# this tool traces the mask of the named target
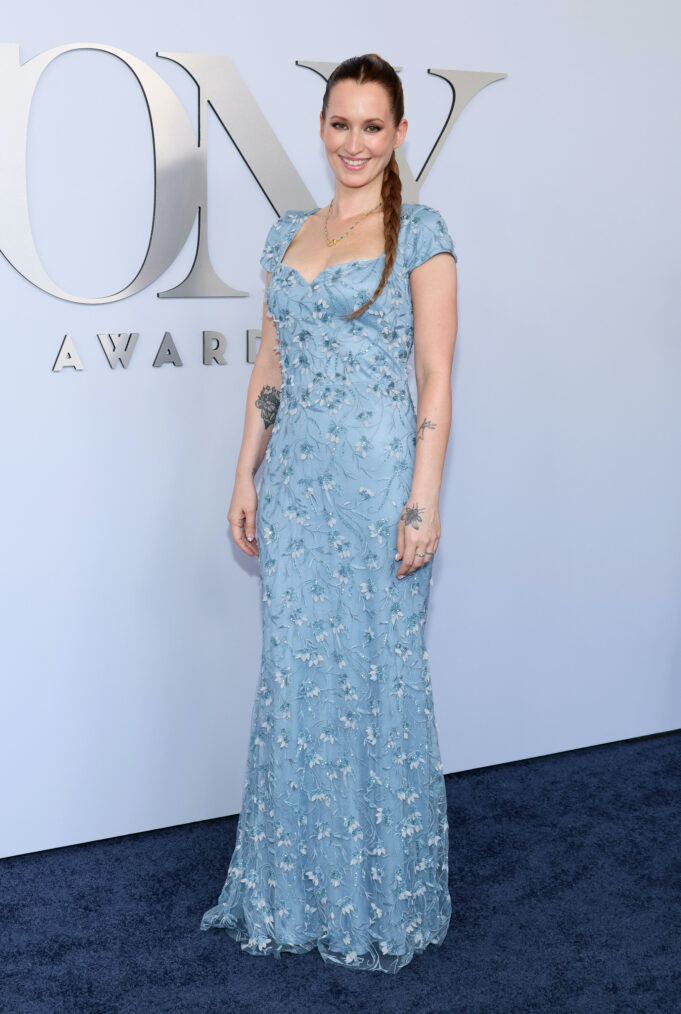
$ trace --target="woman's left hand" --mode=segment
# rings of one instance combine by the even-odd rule
[[[413,572],[432,560],[438,545],[441,530],[438,502],[425,500],[419,497],[409,497],[403,509],[398,523],[396,560],[402,560],[396,576],[400,578]]]

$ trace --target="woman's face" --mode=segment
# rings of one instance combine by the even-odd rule
[[[329,96],[326,120],[320,115],[320,135],[324,143],[328,161],[339,183],[352,188],[364,186],[382,174],[392,155],[393,149],[402,144],[407,128],[407,120],[403,118],[396,128],[392,121],[388,93],[383,86],[375,82],[359,83],[352,79],[342,79],[333,86]]]

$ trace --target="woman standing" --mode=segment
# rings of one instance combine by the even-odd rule
[[[457,284],[454,246],[440,213],[427,205],[403,203],[395,153],[407,131],[401,83],[393,67],[373,53],[341,62],[328,80],[320,116],[320,133],[337,185],[328,207],[287,211],[270,229],[260,261],[268,273],[261,342],[249,386],[244,432],[229,518],[235,540],[247,555],[259,555],[263,609],[263,639],[260,677],[253,705],[246,774],[235,848],[217,905],[204,913],[200,929],[223,928],[251,954],[301,953],[317,947],[324,960],[362,969],[399,970],[430,943],[441,944],[450,923],[447,805],[424,634],[433,559],[440,536],[438,500],[451,419],[451,370],[457,326]],[[418,399],[416,412],[408,388],[407,362],[413,347]],[[263,458],[265,462],[259,498],[252,479]]]

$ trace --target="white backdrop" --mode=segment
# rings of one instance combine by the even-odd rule
[[[317,132],[323,81],[294,61],[336,60],[373,49],[402,67],[409,129],[404,154],[417,173],[448,111],[450,89],[426,68],[481,70],[509,75],[484,89],[463,112],[418,198],[443,212],[458,252],[460,323],[454,370],[454,416],[441,499],[443,535],[434,570],[427,634],[444,769],[450,772],[676,728],[681,724],[681,580],[680,219],[680,11],[670,3],[565,2],[428,0],[396,17],[394,3],[350,0],[335,10],[332,36],[318,3],[129,2],[107,7],[31,0],[4,13],[0,42],[21,44],[21,62],[56,46],[85,40],[122,48],[150,64],[173,88],[196,125],[196,87],[186,73],[155,52],[228,53],[319,205],[329,200],[333,186]],[[0,855],[7,856],[238,812],[260,656],[258,565],[233,549],[226,523],[250,369],[245,359],[245,329],[259,327],[264,274],[257,259],[275,214],[212,112],[208,126],[211,254],[217,273],[249,298],[164,300],[155,295],[183,280],[192,264],[196,231],[160,281],[128,300],[99,306],[76,305],[42,293],[0,258],[4,496],[1,500],[3,551]],[[142,93],[122,62],[89,50],[58,58],[37,88],[29,130],[29,197],[37,248],[52,278],[73,292],[99,294],[121,288],[136,272],[148,242],[153,188],[151,137]],[[132,331],[141,335],[129,369],[110,370],[96,335]],[[201,331],[226,334],[228,366],[207,368],[201,364]],[[66,333],[73,338],[86,369],[50,372]],[[166,329],[178,344],[184,367],[150,365]]]

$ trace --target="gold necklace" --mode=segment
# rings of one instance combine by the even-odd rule
[[[360,217],[344,234],[336,238],[329,238],[327,228],[328,219],[330,215],[334,200],[332,197],[324,222],[324,231],[326,242],[329,247],[336,245],[343,238],[364,218],[379,208],[384,203],[381,200],[375,207],[364,213]]]

